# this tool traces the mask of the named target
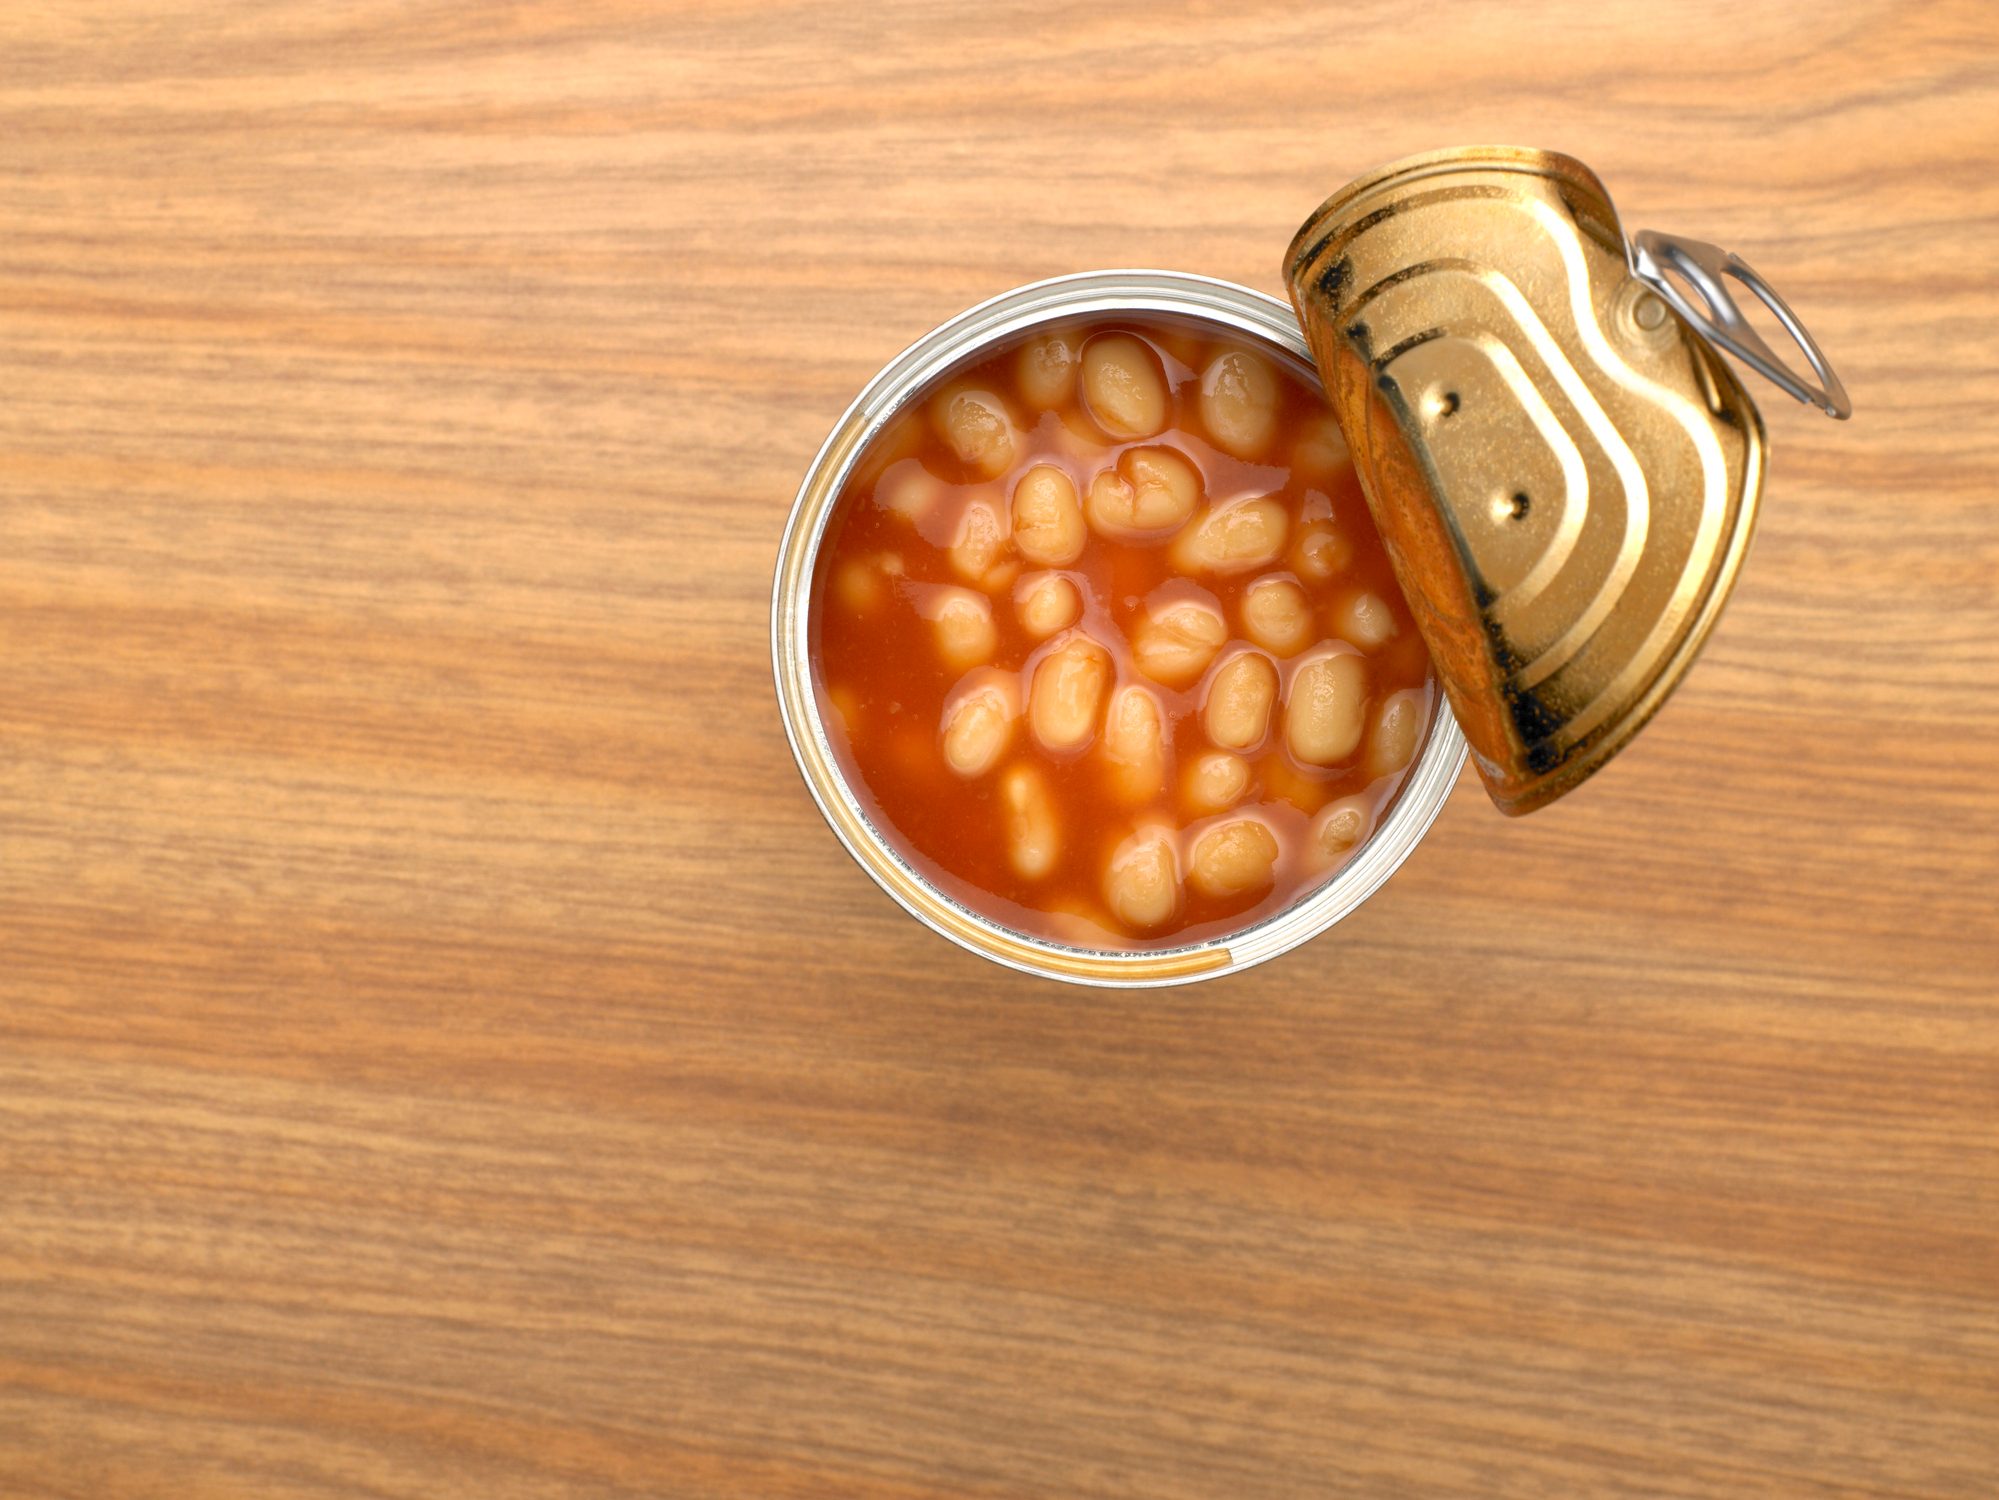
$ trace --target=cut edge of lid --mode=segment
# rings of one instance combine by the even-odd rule
[[[1738,515],[1704,593],[1671,649],[1655,663],[1633,701],[1615,715],[1601,736],[1571,751],[1562,762],[1528,781],[1508,780],[1473,747],[1470,757],[1493,804],[1506,816],[1523,816],[1560,799],[1608,765],[1657,714],[1704,648],[1736,584],[1754,536],[1767,466],[1768,440],[1761,413],[1733,369],[1701,332],[1669,306],[1668,311],[1728,409],[1740,414],[1743,446]],[[1364,202],[1369,195],[1391,185],[1399,191],[1428,177],[1480,172],[1516,172],[1571,187],[1601,215],[1603,223],[1588,226],[1578,215],[1578,228],[1614,237],[1614,250],[1631,266],[1631,244],[1607,188],[1591,169],[1570,155],[1540,148],[1494,145],[1445,149],[1408,156],[1369,172],[1333,193],[1305,220],[1286,247],[1283,279],[1308,334],[1312,331],[1297,273],[1319,261],[1335,239],[1360,233],[1373,219]],[[1338,401],[1328,401],[1353,451],[1361,452]],[[1315,345],[1312,359],[1331,397],[1335,375],[1321,365]],[[1376,501],[1366,468],[1360,473],[1373,509]],[[1454,684],[1439,676],[1439,683],[1455,697]]]

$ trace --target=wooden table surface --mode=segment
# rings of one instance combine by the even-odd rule
[[[1991,1497],[1999,1472],[1999,20],[1989,3],[1656,6],[1143,9],[321,0],[229,6],[134,0],[0,11],[0,1496],[16,1497],[1225,1497]],[[1519,823],[1495,815],[1470,777],[1401,875],[1337,932],[1251,975],[1165,994],[1101,995],[1018,979],[931,937],[874,890],[821,823],[789,758],[769,681],[766,595],[778,535],[802,469],[849,396],[901,345],[967,304],[1029,278],[1108,265],[1169,265],[1277,290],[1281,249],[1308,209],[1356,172],[1414,150],[1489,139],[1561,146],[1597,166],[1628,218],[1735,247],[1784,289],[1841,364],[1859,415],[1836,425],[1760,386],[1775,453],[1757,549],[1702,664],[1636,747],[1575,798]]]

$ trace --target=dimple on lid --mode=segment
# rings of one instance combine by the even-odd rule
[[[1686,671],[1716,619],[1748,548],[1767,459],[1762,419],[1720,349],[1837,418],[1851,414],[1843,388],[1793,313],[1745,263],[1710,245],[1644,231],[1628,243],[1605,188],[1582,163],[1549,151],[1487,146],[1439,152],[1399,162],[1343,188],[1303,225],[1286,255],[1286,282],[1385,543],[1491,798],[1509,815],[1545,806],[1592,774],[1638,731]],[[1724,277],[1751,289],[1800,345],[1818,380],[1796,375],[1757,336],[1725,289]]]

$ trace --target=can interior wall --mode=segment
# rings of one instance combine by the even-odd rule
[[[906,348],[866,386],[834,427],[803,479],[781,542],[773,587],[772,653],[781,718],[807,787],[843,845],[875,882],[921,923],[977,954],[1023,972],[1086,985],[1136,988],[1175,985],[1238,971],[1281,954],[1334,925],[1380,887],[1415,847],[1439,814],[1464,764],[1467,745],[1440,692],[1427,738],[1385,820],[1332,879],[1287,908],[1233,934],[1174,949],[1113,953],[1066,946],[1006,929],[934,888],[876,830],[838,766],[816,707],[809,640],[812,583],[819,546],[850,469],[883,424],[939,377],[988,348],[1048,323],[1125,314],[1193,319],[1229,329],[1289,351],[1316,385],[1309,352],[1291,307],[1277,299],[1235,284],[1189,274],[1142,270],[1113,270],[1062,277],[1017,288],[961,313]]]

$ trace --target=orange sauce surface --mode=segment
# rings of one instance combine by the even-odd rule
[[[878,434],[851,474],[821,541],[810,609],[819,711],[846,779],[887,841],[934,885],[968,907],[1020,932],[1084,947],[1159,950],[1224,935],[1286,908],[1330,876],[1378,825],[1427,734],[1437,698],[1433,676],[1330,413],[1310,375],[1282,349],[1190,321],[1124,319],[1046,329],[988,353],[913,398]],[[1260,655],[1278,684],[1263,733],[1238,751],[1248,771],[1239,799],[1219,811],[1193,782],[1198,760],[1219,754],[1205,708],[1228,661]],[[1170,449],[1193,467],[1201,493],[1191,518],[1147,531],[1098,524],[1091,486],[1133,451]],[[1307,662],[1359,653],[1360,738],[1348,753],[1304,759],[1288,726]],[[1139,666],[1149,620],[1174,600],[1219,610],[1227,638],[1192,680],[1162,683]],[[1073,557],[1052,565],[1022,554],[1024,544],[1048,556],[1048,535],[1015,526],[1014,492],[1037,466],[1059,470],[1089,517]],[[1215,509],[1267,495],[1281,508],[1277,556],[1218,567],[1188,536]],[[1107,717],[1125,687],[1149,694],[1161,724],[1159,759],[1134,772],[1106,746]],[[982,684],[1013,711],[991,764],[953,768],[967,737],[946,738],[953,712]],[[1259,643],[1245,613],[1250,590],[1271,580],[1296,585],[1306,601],[1306,639]],[[1079,639],[1102,652],[1095,699],[1035,689],[1046,658]],[[1029,629],[1024,601],[1051,574],[1074,586],[1075,621],[1044,637]],[[1220,844],[1202,837],[1246,820],[1256,824],[1247,884],[1211,878]],[[1153,362],[1164,407],[1146,405],[1147,382],[1119,383],[1131,337]],[[1063,713],[1088,719],[1080,743],[1047,744],[1041,733]],[[1030,830],[1004,790],[1033,780],[1040,790]],[[1141,900],[1124,881],[1135,847],[1154,862]],[[947,639],[939,615],[976,614],[982,599],[991,619]]]

